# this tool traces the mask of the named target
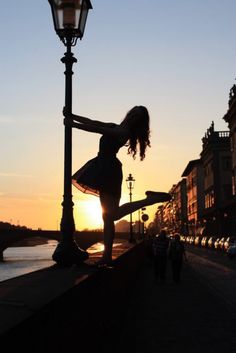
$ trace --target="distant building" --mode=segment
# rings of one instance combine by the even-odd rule
[[[234,84],[230,92],[229,102],[229,107],[227,112],[223,118],[228,124],[229,129],[230,131],[231,157],[232,165],[231,163],[232,177],[232,195],[236,195],[236,87]]]
[[[115,226],[115,231],[118,232],[125,232],[129,233],[130,229],[130,224],[127,220],[123,219],[122,219],[116,223]]]
[[[153,223],[158,232],[162,229],[166,229],[169,234],[173,234],[176,232],[187,235],[187,206],[186,187],[186,183],[185,179],[183,179],[177,183],[179,184],[174,184],[169,192],[172,196],[171,200],[160,205],[157,209]]]
[[[172,196],[172,200],[170,202],[171,206],[170,208],[172,228],[172,233],[177,232],[187,236],[188,232],[188,229],[187,224],[188,220],[187,213],[187,202],[186,183],[186,179],[183,179],[176,184],[174,184],[169,192]]]
[[[195,235],[201,231],[202,229],[200,222],[201,221],[204,208],[204,176],[203,167],[201,159],[196,159],[190,161],[181,176],[186,179],[187,203],[187,211],[188,231],[189,235]]]
[[[165,228],[170,232],[180,232],[181,234],[219,236],[236,236],[236,85],[233,85],[230,91],[228,111],[223,118],[228,124],[229,131],[215,131],[213,121],[202,139],[202,149],[199,159],[190,160],[182,174],[182,180],[178,184],[174,184],[169,192],[172,194],[172,200],[158,207],[154,221],[158,229]]]
[[[228,110],[226,114],[225,114],[223,118],[228,125],[229,129],[230,139],[231,166],[231,183],[232,193],[230,198],[225,202],[224,207],[224,216],[225,226],[227,233],[231,236],[236,236],[236,85],[234,84],[230,91],[228,105]]]
[[[224,223],[224,204],[230,199],[232,194],[231,175],[231,159],[230,146],[229,131],[215,131],[213,121],[202,140],[202,147],[201,158],[204,170],[204,209],[203,216],[206,226],[205,234],[210,235],[222,236],[225,235],[226,231]]]
[[[156,213],[155,212],[154,222],[156,229],[157,233],[158,233],[162,230],[161,229],[165,228],[164,215],[164,204],[163,204],[159,206],[158,207]]]

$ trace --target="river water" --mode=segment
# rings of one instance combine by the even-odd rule
[[[4,262],[0,262],[0,282],[9,279],[41,269],[54,265],[55,263],[52,259],[52,255],[58,243],[57,241],[53,240],[48,240],[46,244],[34,246],[20,247],[11,247],[6,249],[3,254]],[[100,252],[103,250],[103,244],[98,242],[92,246],[87,250],[89,254]]]
[[[19,276],[28,273],[47,267],[54,265],[55,263],[52,259],[52,255],[54,251],[58,241],[50,240],[46,244],[34,246],[22,247],[11,247],[6,249],[3,254],[4,258],[4,262],[0,262],[0,282],[5,280]]]

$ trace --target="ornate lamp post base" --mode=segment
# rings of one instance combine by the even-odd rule
[[[87,252],[80,248],[78,246],[74,240],[63,240],[61,241],[60,241],[55,250],[52,256],[52,258],[58,265],[67,267],[75,264],[80,266],[83,262],[89,258],[89,256]]]

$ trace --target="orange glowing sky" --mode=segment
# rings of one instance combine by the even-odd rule
[[[198,158],[201,150],[201,139],[214,119],[216,130],[226,130],[227,126],[222,118],[226,111],[229,91],[234,82],[236,67],[235,61],[236,5],[235,0],[168,1],[164,0],[122,0],[117,2],[106,0],[92,0],[93,10],[89,13],[84,37],[73,50],[79,62],[74,65],[73,92],[73,112],[100,120],[119,123],[132,106],[141,104],[147,106],[151,117],[151,148],[147,153],[147,158],[142,162],[131,160],[125,148],[117,155],[123,164],[124,180],[131,172],[136,180],[133,196],[134,201],[143,197],[146,190],[168,191],[174,183],[178,182],[189,160]],[[64,66],[60,61],[65,49],[55,34],[48,1],[23,1],[14,0],[2,3],[0,17],[0,36],[2,48],[0,72],[1,78],[0,133],[1,153],[0,176],[0,220],[35,228],[59,229],[63,188],[63,153],[64,135],[62,111],[64,103]],[[73,187],[74,214],[77,229],[100,227],[101,221],[98,197],[84,195]],[[73,131],[73,172],[89,159],[97,155],[99,136],[79,131]],[[122,202],[128,201],[128,191],[124,181]],[[151,221],[156,209],[156,205],[148,208]]]

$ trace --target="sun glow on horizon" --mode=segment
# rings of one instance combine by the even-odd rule
[[[102,212],[99,199],[95,198],[90,200],[85,200],[75,201],[75,210],[74,215],[76,226],[79,230],[85,229],[86,228],[91,229],[102,228],[103,221],[102,218]]]
[[[91,195],[78,193],[74,199],[74,219],[77,230],[92,229],[103,229],[102,209],[100,203],[99,197],[96,197]],[[129,195],[125,193],[122,197],[120,204],[128,202]],[[128,219],[129,215],[125,217],[123,217]]]

